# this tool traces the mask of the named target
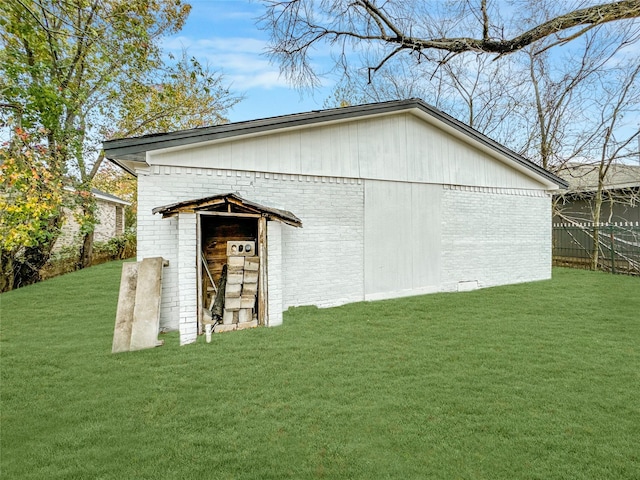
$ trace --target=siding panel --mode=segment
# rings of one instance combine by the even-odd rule
[[[355,120],[333,125],[310,126],[303,129],[248,138],[237,138],[215,144],[186,147],[176,151],[150,153],[150,164],[155,165],[173,165],[185,167],[230,169],[334,177],[491,187],[541,189],[540,183],[484,152],[420,119],[409,113]]]
[[[412,288],[437,287],[440,283],[441,259],[441,218],[442,188],[439,186],[412,184],[411,216],[412,228],[410,248],[413,253],[413,278]]]
[[[367,181],[365,185],[365,237],[364,241],[365,255],[365,294],[373,298],[381,298],[403,294],[420,293],[437,290],[440,278],[441,234],[441,186],[395,182]]]

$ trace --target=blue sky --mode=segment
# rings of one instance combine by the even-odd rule
[[[229,112],[228,117],[231,122],[241,121],[322,109],[326,99],[332,94],[335,79],[326,79],[322,87],[313,91],[300,91],[289,84],[279,72],[279,66],[271,63],[264,53],[269,35],[256,26],[257,19],[264,12],[264,6],[256,1],[244,0],[187,0],[193,8],[183,29],[175,35],[165,38],[163,42],[164,50],[180,56],[184,49],[202,63],[223,73],[232,91],[246,97]],[[321,70],[328,68],[331,63],[330,53],[316,50],[313,54],[313,60],[320,63]],[[640,124],[640,116],[630,117],[630,130]],[[638,44],[628,47],[636,51]]]
[[[271,63],[264,53],[268,37],[266,32],[259,30],[256,25],[256,20],[262,13],[264,7],[260,4],[243,0],[189,0],[192,9],[185,26],[178,34],[165,38],[163,44],[166,51],[178,54],[184,49],[198,60],[223,73],[232,90],[246,97],[229,112],[229,119],[233,122],[321,109],[325,100],[331,94],[332,86],[330,80],[320,89],[312,93],[307,91],[302,93],[287,83],[284,77],[279,75],[279,66]]]

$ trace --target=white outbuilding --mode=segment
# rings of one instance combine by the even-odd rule
[[[444,113],[416,99],[325,110],[105,142],[105,156],[138,178],[138,259],[161,256],[169,262],[162,279],[161,328],[180,331],[181,344],[194,342],[208,313],[215,285],[219,282],[224,263],[229,263],[229,249],[246,245],[259,264],[254,310],[258,323],[270,326],[281,325],[283,310],[298,305],[333,306],[351,302],[448,291],[458,291],[546,279],[551,277],[551,196],[567,183],[549,172]]]

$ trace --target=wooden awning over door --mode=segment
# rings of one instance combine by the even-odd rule
[[[201,212],[216,212],[234,214],[258,214],[270,220],[276,220],[297,227],[302,227],[302,223],[300,219],[292,213],[288,211],[265,206],[245,199],[235,193],[226,193],[197,199],[179,202],[159,207],[154,208],[152,212],[161,214],[164,218],[173,216],[180,212],[188,212],[192,213]]]

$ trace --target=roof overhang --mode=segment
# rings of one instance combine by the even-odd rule
[[[114,195],[109,194],[100,191],[96,191],[96,189],[92,189],[92,193],[95,198],[105,201],[118,204],[125,206],[130,206],[131,203],[120,198]]]
[[[95,188],[91,188],[91,193],[94,198],[102,200],[108,202],[118,204],[125,206],[130,206],[131,203],[116,196],[112,194],[107,193]],[[66,191],[74,193],[76,189],[70,186],[66,186],[62,188]]]
[[[218,141],[232,138],[256,136],[266,134],[274,130],[283,131],[303,128],[310,125],[322,123],[332,123],[349,121],[360,117],[393,113],[410,108],[417,100],[405,100],[361,105],[348,107],[307,112],[268,118],[179,131],[128,138],[110,140],[103,142],[106,157],[119,164],[141,164],[146,162],[146,152],[166,149],[194,144],[204,144],[211,141]]]
[[[445,113],[418,99],[410,99],[323,110],[228,124],[133,138],[117,139],[104,142],[105,157],[135,176],[136,169],[147,167],[147,152],[164,152],[181,149],[196,144],[202,146],[226,141],[265,135],[276,130],[280,132],[305,128],[318,124],[327,125],[352,121],[356,119],[395,114],[407,111],[501,161],[512,166],[517,170],[540,181],[549,190],[568,187],[568,183],[550,172]]]
[[[300,219],[292,213],[288,211],[265,206],[245,199],[234,193],[227,193],[179,202],[163,206],[157,207],[152,210],[153,214],[161,214],[164,218],[174,216],[181,212],[193,213],[206,212],[217,212],[227,214],[239,213],[240,214],[253,214],[267,217],[268,220],[276,220],[297,227],[302,227],[302,223]]]
[[[501,162],[509,165],[527,176],[533,176],[550,190],[564,189],[568,187],[568,183],[564,180],[499,143],[445,113],[423,103],[418,107],[411,110],[416,116],[427,122],[448,133],[452,136],[466,143],[471,145]]]
[[[626,184],[622,184],[610,186],[604,186],[602,189],[602,193],[608,197],[623,195],[637,195],[640,191],[640,184],[636,183],[630,183]],[[565,197],[570,198],[583,199],[596,197],[597,191],[596,186],[591,188],[571,189],[555,194]]]
[[[128,173],[137,178],[137,170],[138,168],[147,166],[146,162],[137,160],[132,160],[112,158],[106,158],[111,162],[124,170]]]

